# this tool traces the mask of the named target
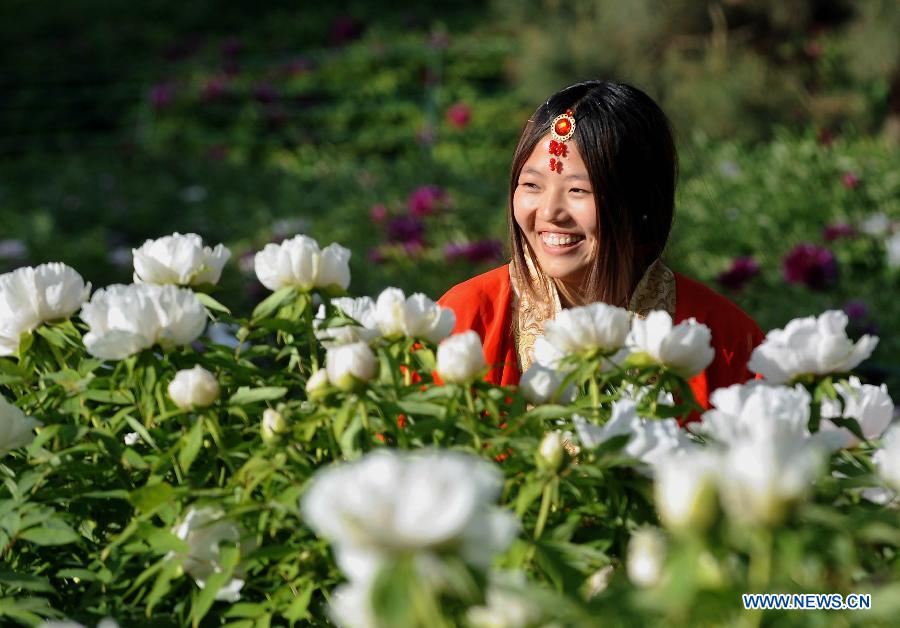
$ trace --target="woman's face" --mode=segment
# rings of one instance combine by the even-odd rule
[[[519,227],[536,255],[538,263],[545,274],[576,287],[580,285],[592,262],[598,243],[597,209],[587,170],[574,140],[566,141],[567,157],[563,158],[563,168],[561,174],[550,170],[549,163],[551,156],[549,152],[550,134],[542,138],[523,166],[513,198],[514,217]]]

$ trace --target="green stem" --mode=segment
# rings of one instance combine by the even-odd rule
[[[773,541],[772,533],[767,527],[758,531],[753,543],[753,548],[751,553],[748,577],[750,586],[753,591],[764,593],[768,590],[771,574],[772,553]]]
[[[482,443],[478,433],[479,421],[471,388],[469,385],[465,385],[464,387],[470,425],[476,451],[481,451],[482,447]]]
[[[600,402],[600,394],[599,385],[596,376],[592,375],[590,380],[589,387],[591,398],[592,408],[595,414],[599,414]]]
[[[534,539],[538,540],[542,534],[548,518],[553,495],[553,480],[546,482],[542,492],[542,498],[536,526],[534,532]]]

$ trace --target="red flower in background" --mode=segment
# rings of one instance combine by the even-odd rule
[[[849,238],[856,235],[856,231],[854,227],[846,223],[836,223],[825,227],[822,234],[825,241],[831,242],[843,238]]]
[[[860,183],[860,178],[854,173],[850,171],[843,173],[841,180],[845,188],[850,189],[854,189],[858,187]]]
[[[462,102],[458,102],[450,106],[446,113],[446,119],[451,126],[458,128],[465,128],[469,123],[471,119],[471,110],[469,106]]]
[[[378,203],[370,208],[370,217],[372,221],[378,223],[382,222],[386,219],[388,215],[388,211],[387,207],[383,204]]]
[[[444,252],[445,258],[449,261],[454,261],[460,258],[465,258],[474,263],[480,263],[499,259],[502,254],[502,244],[497,240],[489,239],[474,242],[458,243],[451,243],[447,245]]]
[[[441,209],[446,206],[447,196],[445,191],[440,187],[436,185],[425,185],[418,188],[412,193],[408,199],[408,207],[412,216],[419,217],[430,215],[436,213]]]
[[[741,290],[747,281],[756,276],[759,272],[759,266],[755,260],[751,257],[739,257],[734,259],[730,268],[718,275],[717,280],[719,284],[728,289],[735,291]]]
[[[808,243],[801,243],[794,247],[785,258],[783,264],[784,278],[788,283],[803,284],[814,290],[823,290],[830,286],[837,279],[838,271],[837,261],[834,256],[827,248]]]

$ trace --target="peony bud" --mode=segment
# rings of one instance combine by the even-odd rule
[[[220,391],[219,385],[214,375],[199,365],[192,368],[178,371],[168,386],[168,393],[173,402],[181,409],[187,411],[212,405],[218,399]]]
[[[334,347],[328,350],[326,356],[326,366],[327,376],[331,384],[344,391],[349,391],[355,388],[359,383],[368,381],[376,375],[378,370],[378,363],[374,354],[366,342],[358,342],[350,344]]]
[[[546,432],[537,451],[536,461],[539,468],[554,472],[558,470],[563,463],[565,451],[563,443],[563,437],[559,430]]]
[[[288,423],[284,418],[281,413],[272,408],[268,408],[264,411],[261,426],[261,433],[263,441],[267,443],[271,443],[277,440],[283,434],[287,433],[290,429]]]
[[[320,399],[326,395],[328,391],[329,385],[328,375],[326,369],[319,369],[309,377],[306,386],[306,391],[309,398],[313,400]]]
[[[678,532],[703,531],[711,524],[716,512],[715,477],[717,461],[713,455],[701,451],[687,455],[678,455],[667,458],[659,464],[655,476],[655,493],[657,509],[664,524],[672,530]]]
[[[587,580],[585,584],[585,591],[587,599],[589,600],[603,593],[608,587],[615,573],[615,568],[611,565],[606,565],[592,574]]]
[[[463,384],[469,383],[478,378],[486,368],[481,339],[475,331],[468,331],[452,336],[440,344],[437,350],[437,373],[446,383]]]
[[[666,547],[666,540],[657,528],[642,528],[633,534],[628,545],[626,568],[628,576],[635,585],[642,587],[651,587],[656,585],[660,582],[665,561]]]

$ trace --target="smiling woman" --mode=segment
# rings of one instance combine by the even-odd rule
[[[677,173],[677,154],[668,120],[656,103],[639,89],[626,84],[603,81],[589,81],[567,87],[549,98],[526,122],[513,157],[510,183],[509,222],[510,263],[451,288],[439,302],[457,313],[456,332],[473,329],[481,336],[490,370],[487,378],[497,384],[514,384],[534,360],[535,341],[543,335],[545,322],[556,318],[563,309],[599,302],[625,308],[641,319],[656,309],[666,311],[675,323],[694,319],[710,328],[715,355],[710,366],[689,381],[698,402],[708,408],[708,394],[716,388],[746,381],[751,375],[745,366],[753,349],[764,337],[756,323],[733,303],[699,283],[672,271],[660,260],[672,227]]]

